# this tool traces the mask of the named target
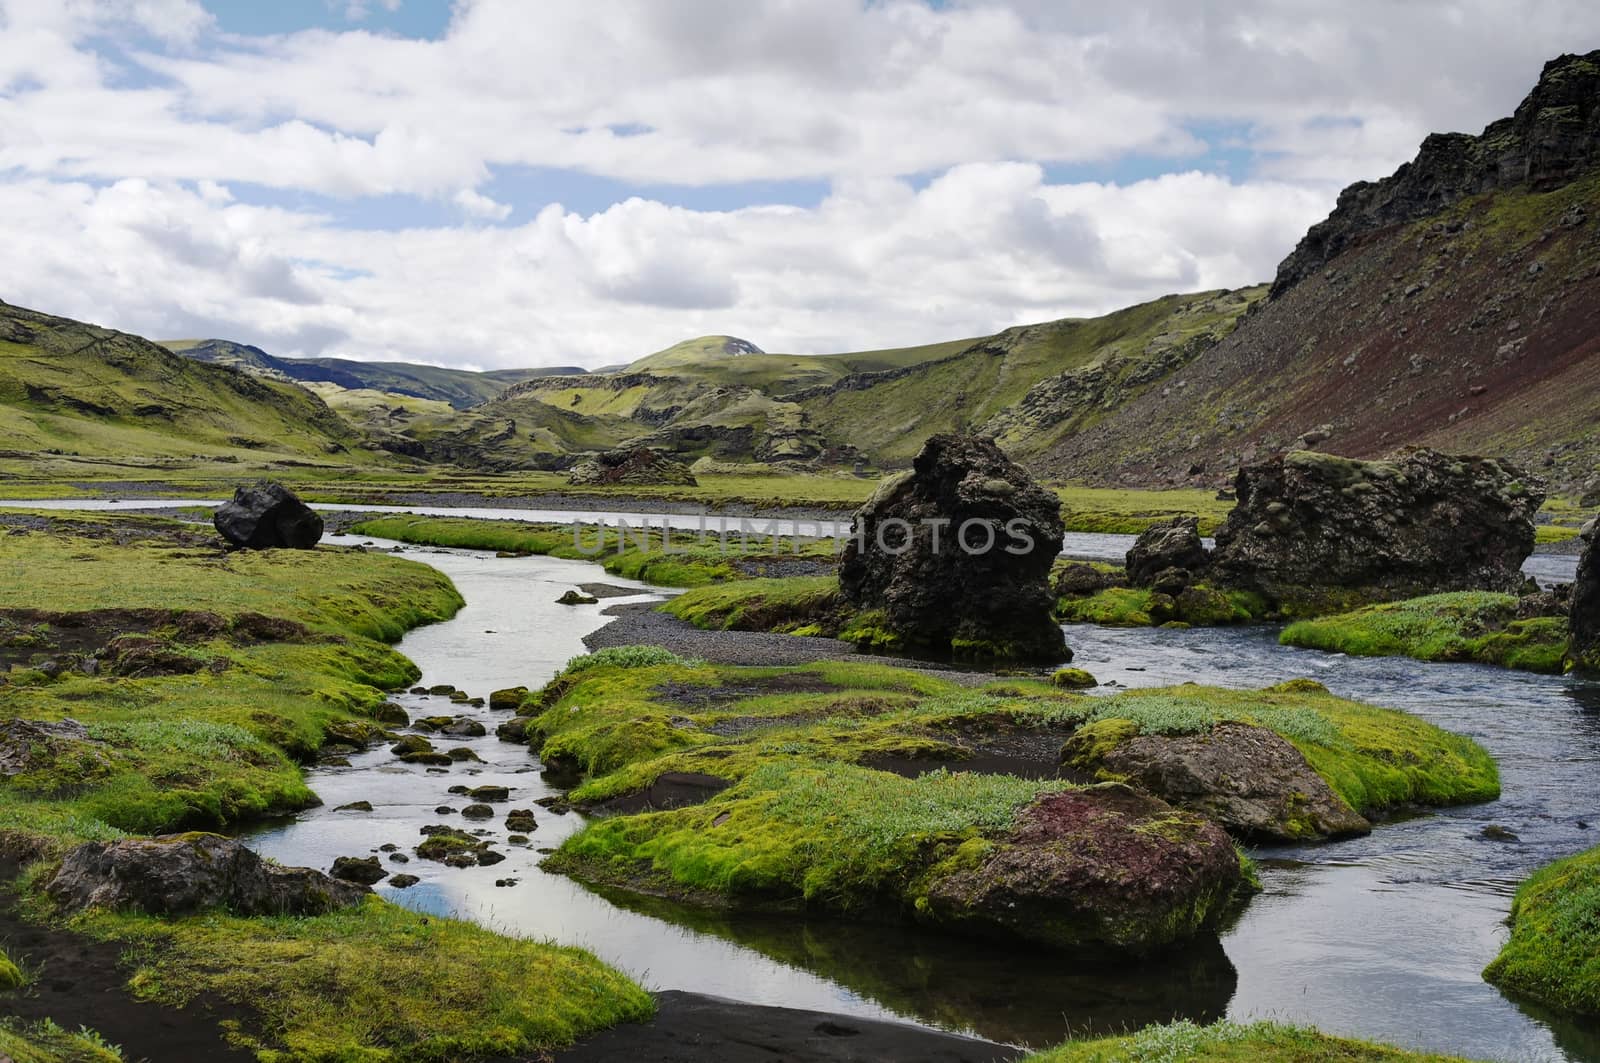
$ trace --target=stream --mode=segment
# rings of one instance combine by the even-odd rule
[[[1600,1060],[1600,1031],[1514,1005],[1479,976],[1505,937],[1504,921],[1516,884],[1537,866],[1600,842],[1600,685],[1468,665],[1433,665],[1402,659],[1354,659],[1278,646],[1274,629],[1122,630],[1069,626],[1077,663],[1122,688],[1193,681],[1251,688],[1309,674],[1341,695],[1399,707],[1477,739],[1499,758],[1506,796],[1501,801],[1385,823],[1369,837],[1330,845],[1259,849],[1265,890],[1217,941],[1142,964],[1094,968],[1077,961],[893,927],[701,912],[656,900],[599,894],[537,869],[542,853],[581,827],[582,816],[552,814],[533,800],[552,794],[525,749],[493,738],[498,713],[475,709],[491,736],[463,741],[486,762],[442,771],[398,764],[385,747],[353,757],[349,768],[316,769],[309,780],[325,805],[253,836],[258,851],[286,863],[328,867],[336,856],[367,854],[386,842],[410,850],[424,824],[461,821],[434,808],[464,805],[447,787],[496,783],[514,788],[510,807],[533,807],[539,824],[529,847],[501,845],[509,859],[491,868],[452,869],[417,859],[395,868],[423,878],[410,890],[378,889],[403,905],[587,948],[655,989],[682,989],[746,1001],[908,1021],[1038,1047],[1084,1031],[1109,1032],[1169,1019],[1273,1018],[1419,1048],[1504,1060]],[[469,603],[453,620],[412,631],[398,647],[424,670],[423,684],[451,683],[477,696],[520,683],[536,688],[583,648],[582,637],[607,622],[600,611],[629,597],[574,608],[552,604],[563,590],[595,579],[651,595],[650,587],[607,577],[590,563],[546,558],[497,558],[485,552],[404,547],[401,552],[448,573]],[[443,697],[397,696],[413,716],[461,712]],[[1489,841],[1480,832],[1492,823],[1516,834],[1516,842]],[[358,799],[373,802],[371,814],[335,810]]]
[[[1482,1059],[1600,1061],[1600,1028],[1509,1001],[1479,976],[1506,937],[1505,920],[1516,885],[1538,866],[1600,843],[1600,684],[1473,665],[1431,664],[1400,658],[1353,658],[1279,646],[1273,627],[1178,630],[1069,627],[1066,631],[1076,662],[1113,689],[1191,682],[1250,688],[1310,675],[1341,696],[1399,708],[1480,741],[1499,762],[1504,795],[1499,801],[1388,821],[1362,840],[1255,850],[1265,889],[1218,938],[1143,963],[1113,962],[1100,969],[1081,960],[890,926],[699,911],[656,900],[598,893],[538,869],[543,853],[583,826],[580,814],[556,814],[533,803],[553,794],[525,747],[499,742],[492,733],[505,714],[406,693],[394,697],[413,716],[469,714],[487,724],[488,737],[446,741],[471,747],[484,761],[443,770],[400,764],[385,747],[352,756],[348,767],[314,769],[307,778],[325,805],[255,832],[250,844],[283,863],[327,868],[337,856],[365,856],[388,842],[409,853],[427,823],[478,826],[435,807],[467,804],[447,788],[501,783],[513,796],[484,823],[508,858],[497,866],[454,869],[419,859],[389,867],[422,878],[407,891],[380,884],[382,894],[414,909],[472,919],[499,930],[585,947],[653,989],[680,989],[750,1002],[897,1020],[1040,1047],[1074,1034],[1115,1032],[1169,1019],[1274,1019],[1315,1025],[1327,1032]],[[468,603],[451,621],[412,630],[397,647],[423,669],[423,685],[450,683],[478,697],[517,684],[537,688],[584,648],[582,638],[607,623],[605,607],[670,593],[607,575],[589,562],[377,543],[447,573]],[[576,608],[553,604],[563,590],[597,581],[638,593]],[[538,825],[526,847],[506,844],[502,816],[512,807],[534,809]],[[1117,556],[1131,536],[1067,537],[1075,556]],[[1540,555],[1527,568],[1543,581],[1570,579],[1576,558]],[[484,515],[547,520],[528,511],[484,511]],[[338,805],[370,800],[372,813],[338,811]],[[1491,824],[1515,835],[1510,841],[1484,837]],[[371,539],[335,535],[325,541],[350,545]],[[585,521],[640,515],[584,513]]]

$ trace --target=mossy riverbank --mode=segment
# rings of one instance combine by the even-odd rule
[[[1066,692],[1045,681],[1006,680],[969,688],[944,677],[873,662],[830,662],[784,669],[718,666],[641,648],[584,657],[526,704],[528,734],[548,768],[572,777],[574,801],[623,814],[596,822],[567,842],[547,866],[584,880],[713,906],[812,909],[847,915],[896,912],[905,918],[971,930],[981,918],[938,918],[939,876],[980,865],[1030,811],[1058,794],[1097,794],[1105,784],[1063,765],[1063,745],[1091,731],[1114,743],[1136,736],[1208,733],[1225,720],[1264,726],[1288,741],[1343,802],[1362,812],[1493,799],[1500,792],[1493,760],[1477,745],[1405,714],[1338,699],[1313,683],[1297,682],[1262,691],[1232,691],[1188,686],[1098,698]],[[1198,933],[1214,923],[1226,901],[1213,898],[1114,930],[1057,927],[1052,943],[1097,941],[1147,947]],[[1189,838],[1191,815],[1170,809],[1175,840]]]
[[[1487,592],[1455,592],[1369,606],[1352,612],[1290,624],[1280,635],[1281,644],[1359,656],[1407,656],[1426,661],[1475,662],[1550,674],[1562,672],[1568,644],[1568,620],[1559,616],[1519,617],[1519,599],[1512,595]]]
[[[759,576],[769,568],[781,568],[798,564],[828,567],[835,561],[832,542],[795,540],[753,535],[745,537],[732,530],[726,537],[657,528],[622,531],[595,526],[549,525],[512,521],[394,515],[362,520],[351,526],[349,533],[424,545],[548,556],[598,563],[610,574],[669,587],[696,587]]]
[[[1559,1010],[1585,1016],[1600,1016],[1600,847],[1559,860],[1537,871],[1518,888],[1510,916],[1511,935],[1497,957],[1485,970],[1484,978],[1509,993]]]
[[[1273,1022],[1241,1023],[1223,1021],[1203,1026],[1188,1021],[1149,1027],[1129,1035],[1074,1041],[1027,1057],[1019,1063],[1136,1063],[1183,1060],[1187,1063],[1324,1063],[1466,1063],[1458,1057],[1411,1051],[1366,1041],[1329,1036],[1312,1029]]]
[[[173,918],[95,911],[68,919],[32,888],[58,856],[80,841],[239,825],[314,803],[300,767],[330,741],[361,743],[383,732],[375,717],[385,690],[414,680],[417,668],[387,645],[410,627],[451,616],[462,602],[449,580],[432,568],[385,555],[346,549],[225,553],[193,526],[156,519],[35,516],[12,519],[0,543],[0,673],[0,741],[12,770],[0,788],[0,826],[7,851],[33,864],[18,884],[25,913],[60,932],[121,944],[132,996],[181,1008],[199,997],[224,1000],[250,1017],[229,1035],[268,1061],[361,1059],[373,1063],[482,1057],[541,1051],[618,1021],[648,1018],[653,1004],[642,990],[583,951],[508,938],[458,920],[422,917],[375,899],[355,908],[312,918],[246,918],[215,911]],[[0,1048],[18,1060],[95,1059],[93,1041],[41,1027],[0,1030]]]

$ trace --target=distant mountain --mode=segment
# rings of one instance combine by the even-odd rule
[[[502,467],[563,464],[575,447],[594,449],[627,444],[663,448],[684,457],[756,462],[906,464],[929,433],[979,429],[997,433],[1018,457],[1036,453],[1079,422],[1068,416],[1043,427],[1007,414],[1029,398],[1035,385],[1063,374],[1083,373],[1096,380],[1103,401],[1120,400],[1190,360],[1225,336],[1266,291],[1262,288],[1169,297],[1100,318],[1058,321],[1008,330],[993,336],[887,350],[807,356],[767,354],[746,341],[720,335],[691,340],[638,360],[619,372],[524,381],[472,411],[472,424],[457,418],[452,429],[424,417],[411,420],[402,434],[425,441],[426,454]]]
[[[113,459],[124,465],[151,458],[308,458],[347,453],[362,444],[358,434],[317,397],[298,386],[185,359],[140,337],[0,303],[0,447],[16,455],[56,455]]]
[[[446,402],[459,410],[491,399],[508,385],[544,376],[582,375],[587,371],[578,367],[557,367],[476,372],[399,362],[371,362],[334,358],[293,359],[274,356],[254,346],[219,339],[162,341],[163,346],[190,359],[237,368],[260,376],[291,381],[332,383],[351,390],[370,390]]]

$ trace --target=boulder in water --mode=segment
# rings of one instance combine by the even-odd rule
[[[1068,657],[1060,626],[1052,616],[1053,596],[1048,577],[1064,536],[1059,499],[1008,458],[990,438],[940,434],[929,439],[907,473],[887,479],[855,515],[852,537],[844,550],[839,572],[841,599],[860,613],[842,636],[880,648],[969,658],[1058,662]]]
[[[1571,635],[1569,658],[1574,668],[1583,672],[1600,673],[1600,533],[1597,529],[1597,521],[1591,521],[1582,529],[1585,548],[1578,567],[1576,580],[1571,591],[1570,627]]]
[[[1209,558],[1198,531],[1198,518],[1193,516],[1179,516],[1152,525],[1141,533],[1126,557],[1126,570],[1129,583],[1136,587],[1149,587],[1155,584],[1158,577],[1173,570],[1196,576],[1206,568]]]
[[[1217,535],[1208,578],[1211,583],[1256,591],[1290,615],[1308,615],[1448,591],[1485,590],[1516,593],[1525,585],[1521,567],[1535,546],[1534,516],[1544,501],[1544,483],[1505,462],[1487,458],[1454,456],[1416,447],[1386,461],[1363,461],[1299,450],[1240,470],[1237,480],[1238,503]]]
[[[216,509],[213,521],[215,528],[228,542],[237,547],[255,549],[278,548],[310,549],[315,547],[323,534],[324,526],[322,517],[303,503],[293,492],[275,482],[261,481],[255,484],[237,487],[232,500]]]

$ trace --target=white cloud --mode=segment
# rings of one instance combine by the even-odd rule
[[[1060,316],[1098,314],[1167,291],[1241,285],[1267,276],[1284,243],[1325,209],[1321,195],[1289,184],[1238,185],[1203,174],[1176,175],[1130,185],[1048,185],[1036,165],[974,164],[954,169],[920,191],[898,181],[866,181],[841,189],[816,208],[760,207],[728,212],[697,212],[634,199],[587,218],[550,206],[522,225],[377,231],[340,230],[324,217],[234,203],[222,191],[128,180],[103,188],[35,180],[0,185],[0,212],[10,220],[7,255],[0,259],[0,295],[9,300],[160,337],[221,334],[285,354],[336,354],[498,367],[620,362],[694,334],[727,332],[748,337],[768,350],[800,353],[934,341]]]
[[[505,220],[511,213],[513,208],[509,205],[500,203],[491,198],[472,189],[460,189],[453,198],[453,202],[471,217],[497,221]]]
[[[359,20],[396,0],[330,0],[329,12],[356,25],[263,38],[224,35],[196,0],[0,0],[0,210],[7,219],[8,254],[0,257],[0,297],[151,334],[213,332],[278,350],[497,365],[617,362],[698,332],[734,332],[773,350],[864,348],[977,334],[1018,322],[1105,311],[1165,292],[1263,281],[1345,182],[1389,173],[1430,129],[1477,128],[1514,107],[1547,57],[1600,40],[1600,7],[1582,0],[1428,0],[1311,5],[1292,0],[1160,0],[1134,5],[972,0],[936,8],[910,0],[611,0],[459,0],[443,38],[425,42],[365,31]],[[525,166],[658,186],[808,180],[832,189],[818,206],[694,211],[638,198],[586,215],[519,200],[496,175]],[[432,200],[458,223],[427,228],[399,215],[388,229],[340,227],[341,207],[274,210],[248,204],[265,185],[290,204],[411,196]],[[1138,182],[1051,182],[1047,166],[1110,167],[1134,157],[1167,158],[1171,173]],[[1254,171],[1227,179],[1191,168],[1208,149],[1201,134],[1258,155]]]

